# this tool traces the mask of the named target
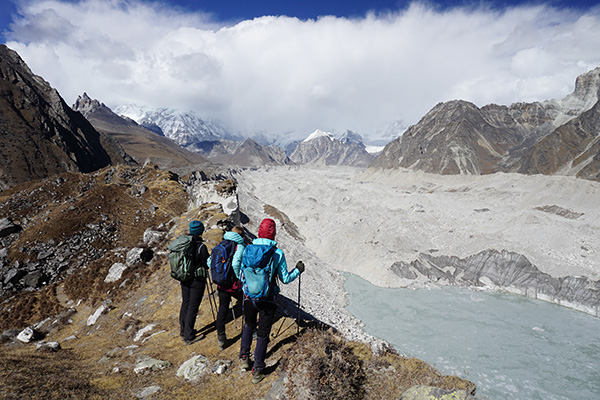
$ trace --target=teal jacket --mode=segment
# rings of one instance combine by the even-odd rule
[[[224,234],[223,239],[233,241],[237,243],[237,247],[233,257],[232,264],[232,268],[237,279],[239,279],[240,275],[241,263],[244,250],[245,246],[244,241],[241,235],[235,232],[229,231]],[[207,260],[207,265],[210,269],[211,261],[211,256]]]
[[[233,257],[232,264],[232,268],[236,276],[239,280],[240,274],[241,264],[243,253],[245,248],[244,241],[241,235],[235,232],[230,231],[225,233],[224,239],[233,241],[237,243],[237,247]]]
[[[277,248],[273,257],[274,261],[276,264],[277,275],[282,283],[287,284],[293,281],[300,275],[300,271],[295,267],[290,273],[288,270],[287,265],[284,253],[281,249]],[[258,238],[253,240],[253,244],[265,245],[278,246],[276,241],[264,238]]]

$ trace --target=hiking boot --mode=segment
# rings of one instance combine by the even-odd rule
[[[195,336],[199,333],[198,332],[195,328],[192,333],[194,337]],[[182,339],[183,341],[184,335],[182,331],[180,334],[180,336]]]
[[[246,371],[250,369],[250,360],[248,355],[242,355],[240,358],[240,369],[242,370],[246,370]]]
[[[266,374],[264,374],[262,370],[258,372],[256,372],[253,368],[252,373],[252,383],[255,384],[256,384],[262,381],[266,376]]]
[[[183,340],[184,345],[190,345],[199,341],[203,339],[206,336],[203,334],[197,334],[193,339],[189,340]]]
[[[226,344],[226,340],[218,340],[218,348],[221,352],[222,351],[225,349]]]

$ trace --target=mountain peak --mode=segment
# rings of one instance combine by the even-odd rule
[[[304,138],[303,142],[308,142],[315,139],[322,137],[325,137],[333,141],[335,139],[331,133],[325,132],[318,129],[311,133],[305,140]]]
[[[363,139],[361,135],[357,133],[350,130],[347,130],[339,139],[342,143],[346,144],[355,143],[361,145],[363,145]]]
[[[83,94],[78,96],[72,108],[77,111],[81,112],[85,116],[86,116],[93,111],[102,108],[107,108],[104,104],[95,99],[91,99],[85,91]]]

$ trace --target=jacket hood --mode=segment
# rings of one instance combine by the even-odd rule
[[[257,238],[253,240],[253,244],[276,246],[277,246],[277,242],[274,240],[269,239],[265,238]]]
[[[235,232],[229,231],[224,234],[224,239],[233,241],[239,244],[243,244],[245,242],[244,241],[241,235]]]

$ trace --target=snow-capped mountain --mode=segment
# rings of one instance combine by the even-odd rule
[[[117,140],[129,155],[133,157],[140,165],[148,161],[153,163],[163,168],[180,167],[190,165],[206,164],[207,160],[201,155],[185,149],[171,139],[164,136],[159,127],[159,132],[149,130],[126,117],[119,116],[104,104],[96,99],[92,99],[84,92],[77,99],[73,106],[73,110],[81,112],[97,131],[107,134]]]
[[[322,130],[317,129],[306,138],[303,140],[303,144],[304,143],[317,139],[321,138],[325,138],[332,141],[335,139],[331,133],[320,131]]]
[[[347,130],[339,139],[341,143],[348,144],[354,143],[363,145],[363,140],[362,136],[350,130]]]
[[[180,145],[186,148],[199,142],[205,141],[224,140],[239,140],[239,137],[230,133],[227,128],[218,122],[210,121],[206,121],[197,116],[193,111],[185,111],[163,108],[150,108],[130,104],[117,107],[115,113],[124,117],[130,118],[139,124],[151,130],[156,131],[156,127],[159,127],[163,134],[176,142]]]
[[[346,132],[342,137],[342,140],[336,139],[331,133],[322,131],[317,129],[296,146],[295,150],[290,154],[290,159],[297,164],[324,165],[345,165],[359,167],[366,167],[374,157],[366,151],[360,136],[350,131]]]

